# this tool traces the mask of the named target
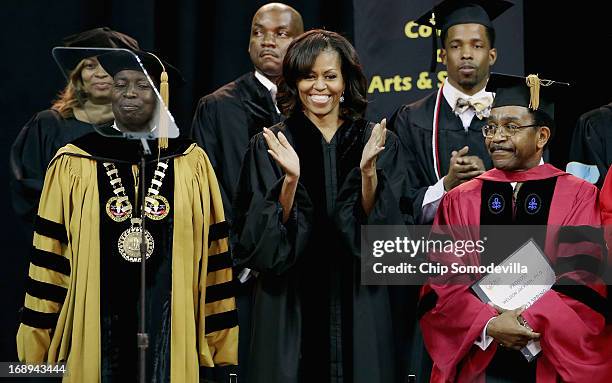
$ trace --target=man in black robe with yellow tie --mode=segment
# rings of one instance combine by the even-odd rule
[[[440,56],[447,69],[448,77],[439,90],[414,103],[400,107],[390,119],[389,128],[398,135],[403,146],[410,181],[408,194],[410,198],[412,214],[416,223],[431,223],[438,205],[445,192],[491,168],[491,162],[485,148],[480,130],[489,114],[494,94],[485,90],[491,67],[496,61],[495,35],[492,20],[511,7],[512,3],[502,0],[485,1],[481,0],[458,1],[454,0],[444,0],[416,21],[422,25],[435,26],[441,30],[442,47]]]
[[[449,76],[439,90],[411,104],[401,106],[390,119],[388,127],[398,135],[402,146],[408,177],[407,188],[404,192],[405,202],[401,202],[403,212],[412,216],[415,224],[427,224],[432,222],[441,199],[446,192],[491,168],[492,164],[484,144],[481,128],[489,114],[494,94],[485,90],[491,67],[496,61],[495,35],[492,20],[511,7],[512,3],[501,0],[445,0],[440,2],[416,21],[419,25],[426,25],[440,29],[442,45],[440,56]],[[416,320],[416,303],[418,299],[418,288],[414,286],[398,286],[390,289],[394,306],[394,328],[401,376],[415,374],[417,382],[428,382],[431,363],[425,351]],[[434,59],[438,54],[434,49]]]

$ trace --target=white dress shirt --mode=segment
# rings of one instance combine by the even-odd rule
[[[276,110],[280,115],[280,110],[278,109],[276,101],[276,97],[278,90],[278,89],[277,85],[265,76],[259,72],[255,70],[255,76],[258,81],[270,92]]]

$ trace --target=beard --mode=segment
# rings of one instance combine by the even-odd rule
[[[460,78],[458,82],[459,85],[465,89],[471,89],[478,85],[481,82],[475,76],[471,76],[471,77],[464,78]]]

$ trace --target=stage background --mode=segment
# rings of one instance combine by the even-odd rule
[[[171,108],[181,129],[187,132],[198,99],[223,84],[252,69],[247,52],[250,23],[253,12],[266,1],[227,0],[217,1],[177,0],[173,2],[157,0],[108,1],[57,0],[52,2],[28,0],[3,0],[0,6],[0,105],[3,110],[0,176],[5,182],[0,195],[4,208],[0,217],[2,237],[2,265],[0,269],[0,293],[3,305],[0,316],[0,361],[15,361],[15,334],[18,320],[17,311],[23,301],[23,285],[27,269],[30,238],[12,211],[8,185],[8,155],[11,144],[22,127],[35,113],[48,107],[65,82],[50,54],[51,48],[60,44],[63,36],[103,25],[130,34],[139,40],[142,48],[157,52],[181,69],[188,83],[173,94]],[[551,149],[553,164],[565,167],[569,138],[577,116],[612,100],[608,58],[612,36],[605,28],[606,2],[592,1],[567,3],[544,1],[526,1],[523,8],[524,30],[520,22],[521,12],[518,7],[507,16],[518,23],[513,28],[497,31],[501,41],[510,42],[506,47],[498,44],[500,60],[494,69],[520,73],[523,59],[525,72],[538,72],[543,77],[567,81],[573,84],[571,95],[560,103],[558,110],[559,133]],[[388,63],[368,57],[366,51],[362,52],[368,76],[379,75],[383,78],[412,76],[415,86],[420,72],[428,70],[431,40],[422,38],[408,40],[401,25],[426,10],[425,1],[355,0],[357,19],[353,18],[352,0],[305,0],[286,2],[302,12],[306,28],[323,27],[343,33],[352,41],[355,36],[359,47],[367,43],[358,37],[374,33],[397,44],[397,60]],[[414,88],[405,92],[371,92],[373,117],[378,118],[429,91]],[[390,22],[387,10],[397,9],[397,18]],[[360,25],[367,20],[366,28],[353,33],[353,25]],[[386,48],[380,45],[378,52],[385,53]]]

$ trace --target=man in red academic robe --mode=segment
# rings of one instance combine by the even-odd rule
[[[573,234],[579,236],[589,232],[585,227],[595,227],[601,224],[596,188],[591,184],[542,162],[542,152],[550,137],[553,126],[553,104],[546,99],[546,92],[553,92],[551,88],[534,89],[544,83],[535,76],[521,77],[492,74],[488,87],[497,93],[488,123],[483,128],[483,134],[495,168],[456,188],[445,195],[437,212],[434,228],[446,227],[456,233],[459,227],[477,227],[481,225],[548,225],[544,248],[554,268],[581,259],[580,267],[566,270],[552,288],[526,309],[503,310],[484,303],[472,293],[468,283],[428,284],[422,291],[421,325],[426,346],[434,362],[431,382],[559,382],[604,382],[612,379],[612,326],[606,326],[607,306],[607,289],[592,266],[602,262],[601,248],[590,239],[570,240],[560,234],[566,227],[575,229]],[[528,363],[518,351],[532,340],[539,340],[542,349],[534,362]],[[463,261],[484,264],[483,260],[469,256]]]

